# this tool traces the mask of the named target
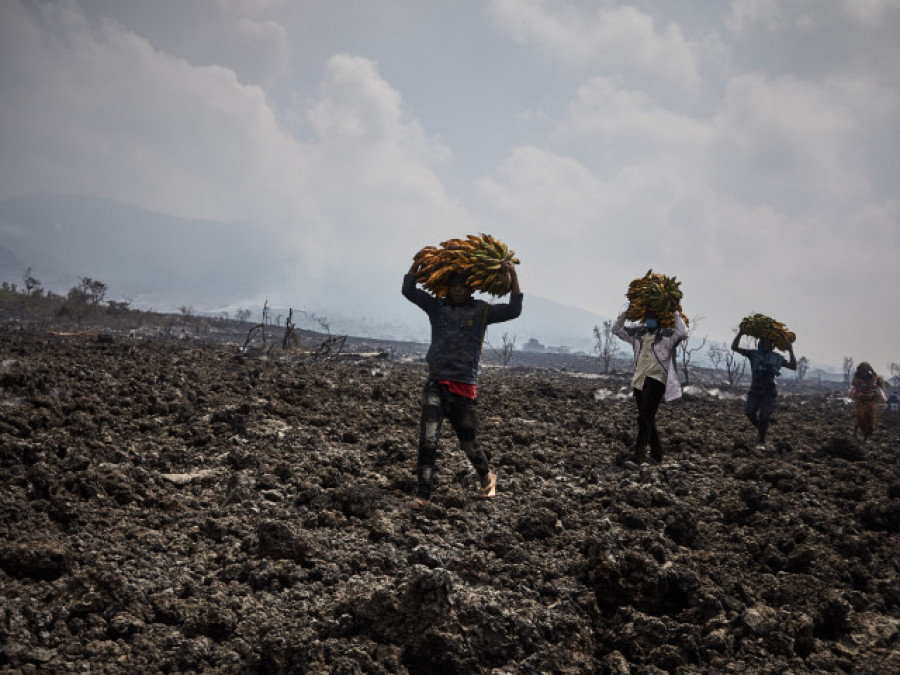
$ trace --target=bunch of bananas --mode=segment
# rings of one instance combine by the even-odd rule
[[[744,318],[739,325],[740,330],[743,334],[760,339],[770,339],[777,349],[784,350],[797,339],[793,332],[787,330],[784,324],[760,313],[755,313]]]
[[[510,292],[510,278],[502,269],[501,264],[507,260],[519,265],[519,260],[506,244],[490,235],[483,233],[479,236],[469,235],[464,239],[452,239],[440,243],[440,247],[428,246],[422,248],[413,258],[417,264],[416,281],[437,297],[442,298],[447,295],[449,278],[454,273],[465,274],[470,289],[498,296],[503,296]]]
[[[626,296],[630,302],[626,312],[626,319],[633,321],[644,321],[648,312],[653,312],[657,315],[660,325],[671,329],[675,325],[674,312],[679,312],[686,325],[689,319],[684,315],[680,302],[683,296],[679,282],[675,278],[655,273],[650,269],[644,276],[631,281]]]

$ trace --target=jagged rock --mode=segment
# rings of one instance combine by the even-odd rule
[[[296,532],[286,523],[274,521],[265,521],[258,526],[259,549],[260,555],[275,559],[287,559],[297,562],[301,562],[307,559],[310,553],[311,547],[306,537]]]
[[[67,574],[71,566],[71,557],[69,552],[63,545],[50,541],[33,540],[20,542],[0,542],[0,569],[12,576],[24,579],[43,580],[53,580]]]
[[[360,349],[355,359],[317,359],[277,348],[240,354],[236,346],[119,338],[103,344],[88,338],[21,331],[2,334],[0,357],[0,668],[15,672],[201,672],[484,673],[891,672],[896,670],[900,589],[896,542],[900,509],[900,415],[882,413],[877,431],[865,446],[852,439],[853,409],[820,389],[783,386],[769,450],[756,450],[740,392],[693,396],[661,406],[658,425],[667,452],[662,465],[627,465],[636,425],[627,372],[604,375],[601,396],[595,380],[548,369],[485,367],[479,381],[479,440],[499,477],[497,498],[481,501],[474,472],[446,422],[436,466],[437,490],[427,507],[412,511],[421,389],[426,374],[420,355],[378,359],[379,349]]]

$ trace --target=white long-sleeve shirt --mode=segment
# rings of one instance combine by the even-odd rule
[[[652,345],[652,354],[661,370],[665,375],[665,388],[664,400],[670,401],[678,398],[683,394],[675,365],[675,349],[678,343],[687,336],[687,329],[679,313],[674,312],[675,329],[658,329],[657,333],[652,342],[643,340],[643,332],[639,329],[625,329],[625,311],[617,317],[612,329],[613,333],[622,340],[632,345],[637,375],[638,365],[641,361],[641,354],[646,343]],[[652,377],[651,371],[647,370],[643,375]],[[640,383],[643,387],[643,378]],[[649,355],[644,354],[644,359]]]

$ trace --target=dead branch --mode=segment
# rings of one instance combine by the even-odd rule
[[[300,340],[295,330],[295,326],[292,320],[293,313],[293,309],[289,307],[289,313],[285,323],[285,329],[282,341],[282,348],[287,349],[293,347],[300,348]]]

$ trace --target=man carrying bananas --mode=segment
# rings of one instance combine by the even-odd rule
[[[462,449],[474,467],[480,479],[479,497],[487,498],[495,496],[496,475],[490,471],[488,460],[476,439],[476,383],[484,335],[488,325],[515,319],[521,314],[523,299],[513,261],[503,261],[502,270],[509,277],[511,293],[509,303],[494,305],[474,298],[464,273],[456,272],[450,276],[447,297],[440,299],[416,286],[416,274],[420,264],[415,261],[403,279],[402,294],[427,313],[431,327],[431,343],[427,353],[428,377],[423,391],[417,465],[417,494],[411,506],[419,509],[430,500],[434,487],[434,468],[443,418],[449,419]]]
[[[674,328],[666,328],[660,325],[658,315],[652,311],[646,312],[642,326],[624,327],[627,311],[620,314],[613,325],[612,330],[615,335],[633,347],[635,366],[631,384],[638,410],[638,433],[634,448],[634,457],[639,464],[645,461],[648,442],[650,447],[650,455],[653,462],[662,463],[663,451],[656,425],[656,417],[659,405],[663,399],[668,402],[681,396],[682,392],[675,365],[675,356],[677,344],[687,337],[687,329],[679,311],[673,312]]]
[[[744,333],[740,326],[731,346],[732,350],[750,360],[751,376],[751,384],[745,404],[745,415],[757,430],[757,450],[765,450],[766,435],[775,406],[777,394],[776,377],[780,376],[780,368],[797,369],[797,362],[791,342],[786,343],[790,358],[789,361],[773,349],[774,345],[773,340],[768,338],[759,338],[757,349],[746,349],[738,346]]]

